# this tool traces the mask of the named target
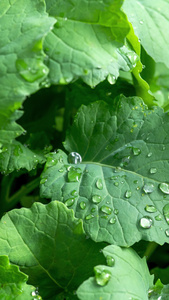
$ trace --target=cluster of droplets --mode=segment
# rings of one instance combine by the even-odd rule
[[[96,282],[99,286],[103,286],[107,285],[110,280],[112,275],[111,270],[111,268],[102,267],[99,266],[94,268],[95,274],[95,278]],[[106,262],[108,267],[113,267],[115,263],[115,259],[110,255],[107,255],[106,258]]]
[[[31,292],[31,296],[33,297],[33,300],[42,300],[42,298],[39,294],[38,288],[35,289],[35,290]]]

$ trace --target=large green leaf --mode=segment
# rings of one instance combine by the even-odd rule
[[[39,292],[43,299],[55,299],[56,295],[61,293],[65,295],[69,292],[73,292],[82,282],[92,275],[93,266],[101,262],[104,263],[105,260],[100,250],[106,245],[102,243],[98,244],[86,238],[82,226],[82,221],[74,218],[73,211],[68,209],[60,202],[55,201],[46,205],[39,203],[34,204],[31,209],[23,209],[13,210],[8,213],[1,219],[0,226],[0,254],[5,255],[9,255],[10,262],[17,264],[23,272],[29,275],[29,283],[39,287]],[[64,299],[63,297],[59,299]]]
[[[148,292],[149,288],[153,286],[153,277],[149,273],[145,258],[141,259],[133,249],[120,248],[120,247],[114,245],[110,245],[103,249],[103,253],[107,260],[107,265],[99,265],[94,268],[95,274],[95,278],[90,278],[86,281],[78,288],[77,293],[79,299],[84,300],[104,299],[105,300],[125,300],[132,299],[143,300],[148,300]]]
[[[22,300],[26,300],[41,299],[41,297],[38,298],[33,296],[37,294],[34,287],[26,284],[27,279],[28,281],[28,277],[25,273],[20,272],[18,266],[10,264],[7,256],[0,256],[0,299],[9,300],[13,299]]]
[[[88,106],[82,106],[76,115],[74,123],[67,135],[66,141],[64,145],[68,152],[76,151],[82,156],[82,163],[76,165],[70,164],[66,154],[61,151],[49,155],[45,169],[42,175],[41,190],[42,197],[57,199],[74,209],[76,217],[84,219],[84,227],[87,234],[96,241],[105,241],[123,246],[129,246],[142,239],[156,242],[162,244],[169,241],[168,203],[169,199],[169,186],[168,182],[169,174],[168,162],[169,140],[169,116],[160,108],[154,107],[150,111],[139,97],[127,98],[123,96],[115,99],[112,106],[100,101],[93,103]]]
[[[55,1],[47,0],[47,11],[50,15],[55,17],[57,21],[52,32],[49,33],[45,39],[44,46],[45,51],[48,56],[46,63],[50,70],[49,75],[49,81],[54,84],[58,83],[65,84],[80,77],[85,82],[91,86],[94,86],[106,78],[112,83],[114,83],[119,74],[120,69],[127,71],[133,68],[137,55],[123,46],[125,37],[129,31],[129,27],[127,19],[125,15],[121,10],[121,6],[123,1],[119,0],[86,1],[82,0],[73,0]]]
[[[127,15],[128,19],[133,26],[135,32],[144,48],[151,57],[157,62],[163,62],[169,68],[169,63],[168,59],[169,53],[169,46],[168,31],[165,29],[169,27],[169,4],[168,0],[157,0],[153,1],[149,0],[125,0],[124,2],[123,9]]]

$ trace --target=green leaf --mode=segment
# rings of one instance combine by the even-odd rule
[[[43,62],[45,56],[42,50],[42,40],[56,20],[49,17],[45,11],[45,5],[43,0],[38,1],[38,0],[33,1],[29,0],[25,2],[24,0],[14,1],[10,1],[2,0],[0,4],[0,43],[1,47],[0,54],[0,66],[1,70],[0,79],[0,127],[5,124],[16,109],[20,107],[25,97],[26,96],[34,92],[39,88],[39,84],[46,75],[48,71]]]
[[[29,275],[29,283],[39,287],[39,292],[43,299],[55,299],[56,294],[64,292],[65,296],[69,292],[73,292],[84,280],[91,276],[94,265],[101,261],[104,263],[105,259],[99,251],[106,245],[102,243],[98,244],[86,238],[82,225],[82,221],[74,218],[73,210],[68,210],[61,202],[55,201],[46,205],[39,203],[35,203],[30,210],[24,208],[10,211],[1,219],[0,228],[0,254],[4,254],[9,255],[10,261],[17,264],[23,272]]]
[[[136,300],[148,300],[148,293],[149,287],[151,287],[153,283],[153,277],[149,273],[145,258],[141,259],[133,249],[120,248],[120,247],[114,245],[110,245],[103,249],[103,253],[107,260],[107,265],[99,265],[94,268],[95,273],[95,277],[90,278],[87,280],[78,288],[77,293],[79,299],[84,300],[104,299],[105,300],[111,299],[112,300],[126,300],[131,299]],[[106,283],[106,281],[109,277],[109,279]]]
[[[166,29],[169,25],[169,5],[168,0],[157,0],[153,1],[149,0],[125,0],[124,2],[123,9],[127,16],[129,20],[133,26],[135,33],[138,37],[140,39],[141,43],[148,54],[157,62],[163,62],[168,68],[169,66],[168,58],[169,52],[169,46],[168,33]]]
[[[119,70],[130,71],[133,67],[133,62],[132,58],[135,54],[131,50],[124,47],[124,39],[129,30],[129,26],[128,21],[125,15],[121,10],[122,1],[118,0],[111,1],[111,0],[94,1],[74,0],[73,1],[66,0],[53,3],[53,1],[47,1],[47,10],[51,16],[55,17],[57,21],[52,31],[46,36],[44,43],[44,50],[49,57],[46,63],[50,70],[49,75],[49,81],[54,84],[66,84],[80,77],[84,82],[93,87],[100,82],[107,78],[110,83],[114,83],[119,74]]]
[[[15,265],[10,264],[9,261],[8,257],[4,255],[5,256],[0,256],[0,299],[9,300],[13,299],[22,300],[33,299],[33,295],[37,293],[35,293],[35,288],[32,286],[26,284],[27,279],[28,281],[28,276],[25,274],[19,271],[19,267]],[[39,298],[34,298],[37,299]]]
[[[8,144],[4,144],[0,149],[0,171],[4,174],[8,174],[14,171],[15,170],[19,171],[21,168],[25,168],[29,171],[36,168],[37,164],[45,162],[45,158],[42,151],[39,153],[34,152],[30,150],[27,146],[22,145],[20,142],[15,141],[12,143]]]
[[[152,273],[155,277],[155,282],[159,277],[161,281],[164,284],[169,284],[169,267],[165,268],[162,268],[156,267],[151,270],[151,275]]]
[[[142,100],[136,97],[128,98],[122,96],[115,99],[112,106],[100,101],[81,107],[76,116],[73,125],[67,134],[66,140],[64,145],[68,152],[74,151],[80,154],[82,158],[82,163],[70,164],[67,155],[61,151],[48,155],[46,166],[42,175],[41,188],[41,196],[62,201],[75,212],[76,217],[83,219],[86,233],[95,241],[105,241],[122,246],[129,246],[142,239],[156,242],[162,244],[169,241],[168,205],[169,197],[168,183],[169,173],[168,162],[169,140],[168,134],[169,130],[169,114],[164,114],[162,109],[155,107],[149,110]]]
[[[165,286],[164,287],[160,280],[158,280],[154,286],[149,290],[149,299],[154,300],[167,300],[169,297],[169,284]]]

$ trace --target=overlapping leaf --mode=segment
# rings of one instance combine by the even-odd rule
[[[168,31],[165,29],[169,27],[169,5],[168,0],[157,0],[153,1],[149,0],[125,0],[124,3],[123,8],[129,20],[133,26],[135,32],[139,39],[140,39],[141,43],[148,54],[157,62],[163,62],[168,68],[169,66],[168,58],[169,54],[169,48]]]
[[[50,15],[55,17],[57,21],[52,31],[45,37],[44,48],[46,53],[49,57],[47,63],[50,70],[49,75],[49,82],[56,83],[65,84],[80,77],[85,82],[91,86],[94,86],[108,77],[109,83],[114,83],[119,74],[120,69],[128,71],[133,68],[137,55],[129,49],[122,47],[124,43],[124,39],[129,30],[129,26],[126,16],[121,10],[122,1],[117,0],[111,1],[93,1],[75,0],[71,1],[67,0],[54,2],[49,0],[47,1],[47,11]]]
[[[147,109],[142,100],[138,98],[126,98],[122,96],[114,101],[112,106],[100,101],[87,106],[82,106],[76,115],[74,123],[67,135],[65,146],[68,152],[76,151],[82,156],[82,163],[75,165],[69,164],[67,156],[64,152],[52,153],[48,156],[46,167],[42,175],[41,188],[41,195],[48,198],[57,199],[63,202],[74,210],[77,217],[83,219],[86,233],[96,241],[105,241],[123,246],[129,246],[142,239],[153,241],[162,244],[169,241],[168,201],[169,197],[168,183],[169,173],[168,162],[169,140],[169,116],[163,113],[162,109],[155,107],[151,110]]]
[[[62,293],[66,295],[68,292],[72,292],[86,279],[91,276],[93,267],[100,262],[104,263],[104,258],[100,251],[105,245],[104,243],[97,244],[86,238],[82,226],[81,220],[75,219],[73,211],[69,210],[60,202],[55,201],[47,205],[39,203],[34,204],[31,209],[22,209],[10,211],[1,219],[0,228],[0,254],[9,256],[10,261],[17,264],[23,272],[29,275],[29,283],[39,287],[39,292],[43,299],[55,299],[56,295]]]
[[[9,261],[8,257],[4,255],[5,256],[0,256],[0,299],[10,300],[15,299],[20,300],[24,300],[41,299],[41,297],[37,298],[32,296],[36,295],[35,288],[32,286],[26,284],[27,279],[28,281],[28,277],[25,273],[20,272],[18,266],[10,264]]]
[[[84,300],[104,299],[105,300],[118,300],[116,299],[123,300],[133,299],[142,300],[148,300],[148,292],[149,288],[153,286],[153,276],[150,275],[145,259],[141,259],[134,250],[124,248],[124,249],[114,245],[111,245],[103,249],[103,253],[107,260],[107,265],[101,265],[95,267],[95,278],[90,278],[86,281],[78,288],[77,293],[79,299]]]

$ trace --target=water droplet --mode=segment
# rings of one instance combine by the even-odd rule
[[[163,213],[166,221],[169,225],[169,203],[167,204],[163,207]]]
[[[139,22],[142,26],[143,22],[141,19]]]
[[[115,84],[116,80],[116,77],[113,75],[109,74],[107,77],[108,82],[111,84]]]
[[[109,216],[112,212],[112,209],[110,207],[103,205],[101,208],[101,210],[102,212],[108,214]]]
[[[16,67],[19,72],[19,73],[26,81],[30,82],[34,82],[39,79],[42,78],[48,74],[48,68],[40,61],[42,60],[37,59],[32,61],[28,60],[26,60],[18,59],[16,62]],[[34,65],[31,65],[32,64]]]
[[[69,169],[68,176],[68,181],[71,182],[79,182],[82,174],[82,170],[80,168],[76,168],[72,167]]]
[[[141,189],[140,188],[139,185],[136,189],[137,191]]]
[[[134,182],[133,180],[134,184],[138,184],[138,180],[134,180]]]
[[[40,184],[45,184],[43,183],[47,182],[47,178],[42,178],[40,182]]]
[[[85,219],[88,220],[92,219],[93,217],[94,219],[94,215],[90,214],[88,215],[86,215]]]
[[[71,164],[80,164],[82,161],[81,155],[79,153],[75,152],[71,152],[70,154],[69,152],[68,158],[68,162]]]
[[[62,168],[58,170],[61,174],[62,173],[64,172],[64,169]]]
[[[103,186],[102,179],[98,179],[96,182],[96,187],[100,190],[104,189],[103,188]]]
[[[144,185],[143,190],[146,194],[148,193],[152,193],[154,189],[154,185],[152,183],[148,183]]]
[[[136,156],[138,156],[141,152],[142,151],[138,148],[134,148],[133,146],[132,151],[133,149],[133,154]]]
[[[86,203],[83,201],[81,201],[80,204],[80,208],[84,210],[86,207]]]
[[[125,196],[126,198],[130,198],[132,194],[132,193],[129,189],[127,192],[126,190]]]
[[[109,281],[111,277],[111,272],[105,269],[100,269],[99,267],[95,267],[94,269],[95,273],[95,279],[98,285],[103,286],[105,286]]]
[[[115,224],[116,222],[116,218],[114,217],[112,217],[109,221],[110,224]]]
[[[117,187],[120,185],[118,184],[120,183],[116,182],[113,184]]]
[[[91,210],[91,213],[93,213],[97,210],[96,209],[94,206]]]
[[[160,214],[156,216],[155,215],[155,220],[160,221],[162,220],[162,216]]]
[[[150,154],[149,152],[147,156],[150,157],[152,156],[152,152],[150,152]]]
[[[64,204],[68,207],[70,207],[74,204],[75,200],[74,198],[70,198],[66,200]]]
[[[92,201],[93,203],[97,203],[97,204],[101,202],[102,198],[100,195],[95,195],[93,196],[92,197]]]
[[[114,209],[114,213],[116,216],[119,212],[118,209]]]
[[[142,217],[140,220],[140,226],[145,229],[147,229],[151,228],[152,224],[152,219],[148,216],[144,216],[146,217]]]
[[[148,212],[153,213],[157,211],[156,207],[155,207],[152,205],[146,205],[145,210]]]
[[[152,167],[151,169],[150,167],[150,172],[151,174],[155,174],[157,171],[158,170],[154,167]]]
[[[165,230],[165,233],[168,238],[169,236],[169,229]]]
[[[72,196],[78,196],[78,194],[76,190],[73,190],[71,193]]]
[[[169,194],[169,184],[165,183],[161,183],[159,186],[160,189],[163,193],[168,194]]]
[[[108,266],[113,267],[115,263],[115,260],[112,256],[108,255],[107,257],[106,255],[106,261]]]

